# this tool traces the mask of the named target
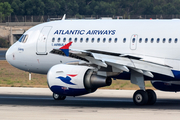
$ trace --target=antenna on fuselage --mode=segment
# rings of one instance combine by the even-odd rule
[[[62,19],[63,20],[65,20],[66,16],[66,15],[65,13]]]

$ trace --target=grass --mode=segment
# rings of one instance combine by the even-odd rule
[[[46,88],[48,87],[46,77],[46,75],[37,74],[31,73],[32,79],[33,80],[29,80],[29,73],[15,68],[5,61],[0,61],[0,86],[6,87],[4,86],[13,87],[41,87]],[[140,88],[136,85],[132,84],[131,83],[128,79],[128,81],[122,80],[113,80],[111,86],[109,86],[101,88],[102,89],[108,89],[125,90],[136,90]],[[149,81],[146,81],[146,88],[149,89],[154,89]]]
[[[0,86],[17,87],[48,87],[47,84],[46,79],[46,75],[34,74],[35,73],[30,74],[32,75],[32,80],[29,80],[29,73],[24,71],[18,70],[20,69],[15,68],[8,63],[6,62],[8,61],[0,61]]]

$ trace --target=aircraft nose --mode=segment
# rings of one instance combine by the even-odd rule
[[[16,59],[15,58],[14,51],[14,46],[12,46],[7,50],[6,55],[6,59],[9,64],[11,64],[12,60]]]
[[[6,53],[6,59],[8,62],[9,64],[10,62],[9,63],[10,60],[10,52],[11,54],[10,48],[9,48]]]

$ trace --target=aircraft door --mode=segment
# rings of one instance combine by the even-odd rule
[[[136,50],[137,46],[138,36],[139,35],[135,34],[133,35],[132,36],[130,42],[130,49],[132,50]]]
[[[47,55],[47,47],[46,49],[47,45],[47,41],[49,33],[52,27],[50,26],[46,26],[45,28],[44,26],[40,33],[39,37],[37,41],[37,46],[36,47],[37,51],[37,55]]]

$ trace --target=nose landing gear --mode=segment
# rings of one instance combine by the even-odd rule
[[[54,93],[53,92],[53,96],[54,100],[65,100],[66,96],[62,96],[58,94]]]

